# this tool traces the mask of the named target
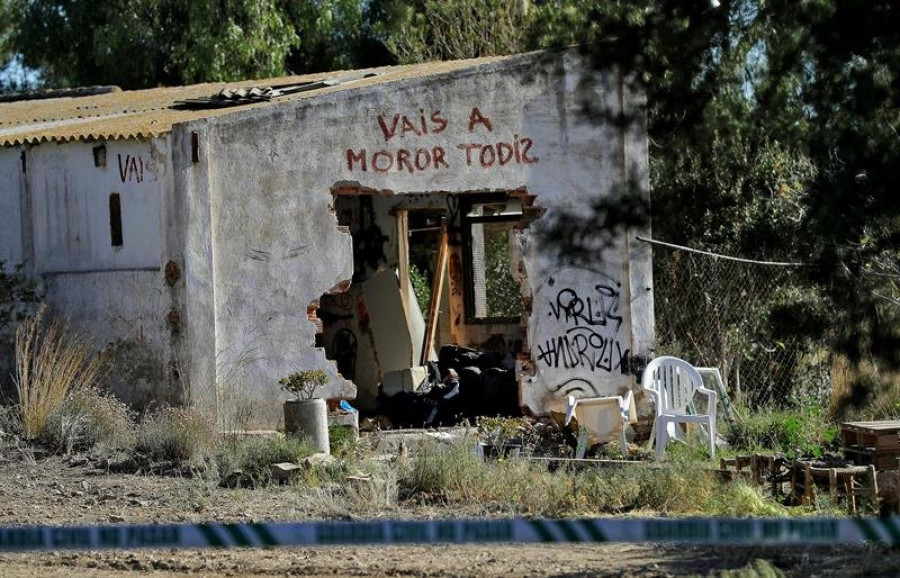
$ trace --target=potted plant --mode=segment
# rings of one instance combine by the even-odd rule
[[[324,399],[314,397],[317,391],[328,382],[328,374],[320,369],[294,372],[278,381],[282,389],[295,397],[284,403],[285,433],[307,437],[320,452],[330,454],[329,443],[327,413],[327,407]]]

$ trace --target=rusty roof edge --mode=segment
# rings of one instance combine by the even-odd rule
[[[31,145],[31,146],[53,142],[61,143],[82,142],[98,142],[123,140],[160,138],[171,133],[172,128],[155,131],[146,131],[142,130],[127,132],[100,131],[88,134],[52,135],[41,134],[24,136],[8,137],[0,141],[0,148],[10,148]]]

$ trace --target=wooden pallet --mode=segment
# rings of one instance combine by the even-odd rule
[[[835,503],[845,502],[848,510],[852,515],[858,512],[860,498],[866,498],[871,509],[878,510],[878,494],[876,472],[874,466],[849,466],[829,467],[826,463],[807,461],[795,461],[791,469],[791,486],[794,503],[798,505],[812,505],[815,501],[817,492],[825,490]]]
[[[856,446],[844,446],[844,458],[856,465],[862,466],[867,465],[873,465],[879,471],[900,469],[900,454],[893,452],[879,452],[873,448],[868,448]]]
[[[843,442],[845,458],[857,465],[872,465],[878,470],[895,470],[900,469],[900,421],[896,420],[888,421],[862,422],[849,422],[842,424],[841,430]]]

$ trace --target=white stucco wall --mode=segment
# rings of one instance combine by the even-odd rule
[[[197,298],[205,329],[214,328],[216,372],[220,377],[237,365],[245,377],[237,387],[247,389],[255,401],[256,420],[274,425],[281,417],[277,379],[296,369],[325,368],[335,377],[326,396],[353,396],[353,385],[338,378],[334,367],[314,345],[314,328],[305,315],[308,304],[352,274],[351,238],[338,230],[332,211],[332,187],[350,182],[389,194],[525,190],[548,212],[521,237],[527,279],[535,297],[528,335],[533,363],[523,365],[522,403],[539,412],[549,400],[581,379],[592,386],[574,392],[578,395],[606,394],[634,384],[633,376],[622,370],[620,350],[645,355],[652,337],[652,309],[648,309],[649,257],[623,239],[588,267],[576,270],[565,265],[542,237],[563,209],[585,212],[595,197],[623,194],[636,187],[646,194],[646,138],[641,128],[622,130],[613,124],[586,120],[581,114],[585,98],[615,114],[633,103],[619,76],[609,73],[583,83],[580,60],[572,53],[524,57],[443,75],[375,85],[220,117],[176,128],[176,142],[185,143],[191,131],[199,132],[202,162],[192,165],[181,156],[187,202],[194,212],[188,223],[188,282],[210,293]],[[542,344],[558,344],[561,336],[588,331],[612,317],[622,317],[614,332],[609,324],[563,357],[540,353]],[[567,288],[583,303],[582,310],[574,311],[569,296],[561,308],[559,293]],[[204,229],[205,206],[209,206],[209,230]],[[589,301],[595,317],[585,317]],[[189,153],[182,143],[177,155]],[[647,272],[634,273],[636,263]]]
[[[165,160],[169,154],[165,140],[158,140],[151,144],[132,141],[106,144],[106,166],[97,167],[94,163],[93,145],[89,143],[47,143],[28,150],[28,170],[26,176],[32,207],[35,273],[45,273],[160,268],[160,199],[165,180]],[[111,244],[109,198],[114,192],[120,195],[123,245],[116,247]]]
[[[162,204],[170,202],[173,187],[169,138],[140,141],[45,143],[33,146],[0,148],[0,209],[3,215],[2,239],[4,251],[17,247],[27,265],[27,273],[41,279],[45,292],[45,299],[54,312],[67,318],[74,330],[89,335],[98,347],[112,354],[115,364],[110,384],[119,396],[139,407],[151,402],[178,402],[182,399],[181,384],[172,368],[177,356],[179,326],[173,327],[169,316],[177,288],[170,287],[164,277]],[[109,200],[112,193],[119,194],[122,226],[122,246],[112,245]],[[95,166],[94,147],[105,146],[106,166]],[[25,151],[26,171],[18,175],[21,151]],[[19,182],[19,189],[11,193],[10,183]]]

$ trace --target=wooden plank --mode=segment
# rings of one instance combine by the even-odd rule
[[[444,219],[441,226],[441,237],[433,281],[431,297],[427,319],[420,365],[425,365],[428,360],[429,352],[432,346],[436,332],[439,309],[446,273],[449,254],[448,245],[448,232],[446,220]]]
[[[397,257],[401,304],[403,308],[405,317],[408,321],[412,318],[410,302],[409,301],[410,288],[409,263],[409,247],[408,214],[408,210],[398,210],[395,215],[397,232]],[[414,351],[411,351],[409,362],[411,366],[415,365]]]
[[[395,215],[397,231],[397,252],[398,274],[401,292],[401,299],[408,315],[408,299],[410,283],[409,268],[409,237],[408,214],[408,210],[397,210]]]
[[[859,422],[846,422],[842,424],[842,428],[858,430],[896,431],[900,432],[900,420],[885,420],[883,421]]]

